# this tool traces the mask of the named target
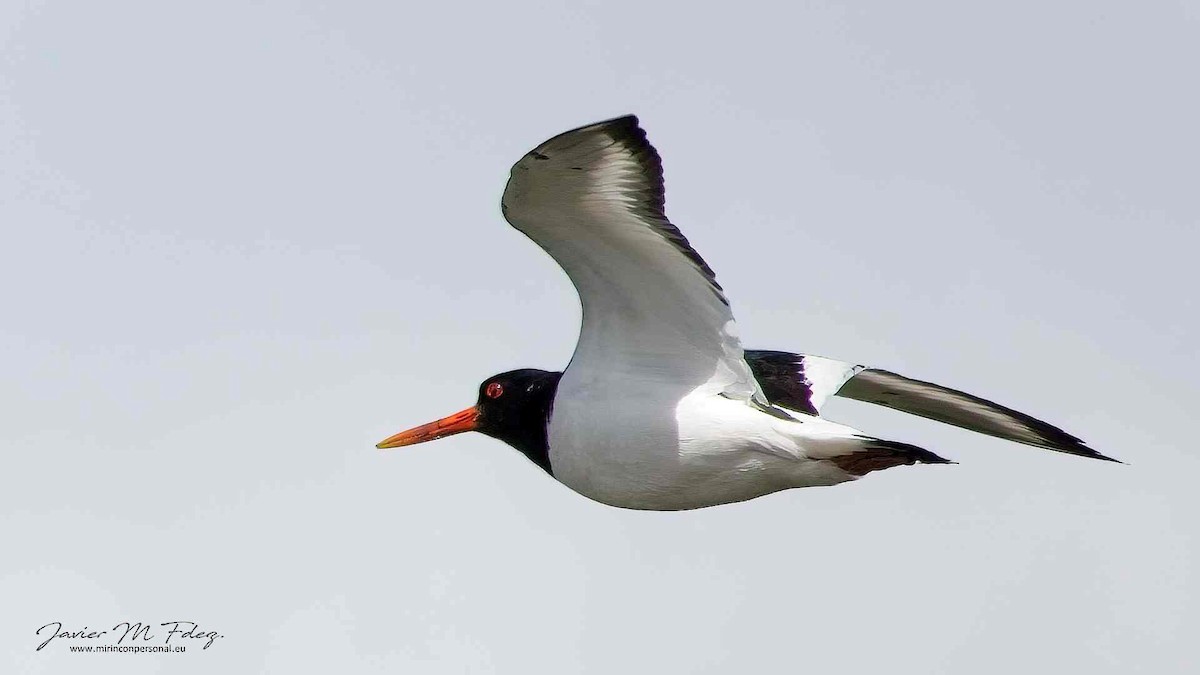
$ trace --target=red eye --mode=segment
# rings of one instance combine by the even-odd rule
[[[488,385],[485,390],[486,396],[493,399],[500,397],[503,393],[503,387],[499,383],[493,382]]]

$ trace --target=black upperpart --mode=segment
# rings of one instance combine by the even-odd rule
[[[477,406],[479,414],[475,430],[511,445],[552,475],[547,434],[548,422],[561,373],[534,369],[521,369],[499,374],[489,378],[480,385]]]
[[[766,350],[744,350],[744,358],[767,398],[770,402],[800,412],[815,416],[819,414],[812,402],[812,393],[808,377],[804,371],[804,355]]]

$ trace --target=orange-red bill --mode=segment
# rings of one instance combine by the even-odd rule
[[[401,447],[424,442],[476,429],[479,412],[475,406],[436,421],[407,430],[394,435],[377,444],[376,448],[383,449]]]

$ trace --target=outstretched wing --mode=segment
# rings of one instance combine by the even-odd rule
[[[1111,461],[1116,461],[1088,447],[1078,438],[1052,425],[1015,410],[964,392],[928,382],[905,377],[889,371],[861,366],[817,356],[753,350],[747,350],[746,358],[771,403],[815,416],[830,394],[876,404],[1000,438],[1069,454]]]
[[[602,376],[699,386],[706,383],[728,396],[741,399],[762,398],[744,357],[729,305],[710,268],[665,215],[661,160],[632,115],[572,130],[542,143],[514,165],[502,199],[503,214],[510,223],[549,253],[566,272],[581,296],[583,320],[580,338],[570,368]]]

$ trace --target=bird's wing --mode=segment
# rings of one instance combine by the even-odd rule
[[[579,341],[570,368],[607,377],[710,386],[727,397],[764,401],[744,357],[730,308],[712,270],[665,215],[661,159],[632,115],[572,130],[542,143],[514,165],[502,199],[503,214],[510,223],[549,253],[565,271],[580,294],[583,320]]]
[[[816,417],[828,398],[836,393],[846,381],[862,371],[865,367],[822,357],[769,350],[745,350],[744,356],[766,397],[772,404]]]
[[[1015,410],[967,393],[928,382],[905,377],[886,370],[865,367],[818,356],[753,350],[746,350],[746,358],[772,404],[815,415],[831,394],[876,404],[1000,438],[1073,455],[1116,461],[1088,447],[1078,438],[1052,425]]]

